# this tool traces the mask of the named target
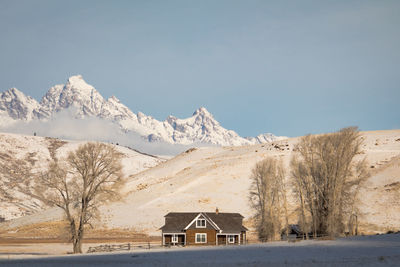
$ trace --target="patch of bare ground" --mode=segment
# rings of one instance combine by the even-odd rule
[[[375,165],[371,165],[370,168],[371,168],[370,171],[371,176],[380,172],[390,167],[392,167],[396,165],[399,166],[400,164],[400,156],[395,156],[391,158],[386,160],[383,160],[379,162]]]
[[[47,137],[45,139],[48,143],[48,149],[50,153],[51,158],[54,159],[56,158],[56,153],[57,149],[68,143],[66,141],[58,140],[60,139]]]
[[[388,192],[391,191],[399,191],[400,187],[400,182],[393,182],[395,183],[387,184],[383,187],[386,189],[384,190]]]

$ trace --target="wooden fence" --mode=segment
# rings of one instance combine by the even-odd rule
[[[116,244],[106,244],[93,247],[89,247],[87,253],[105,252],[122,251],[128,251],[136,249],[151,249],[158,248],[162,247],[161,244],[156,244],[148,242],[146,243],[136,243]]]

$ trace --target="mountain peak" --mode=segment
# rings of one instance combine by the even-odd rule
[[[21,98],[21,96],[25,96],[25,94],[17,89],[18,88],[12,87],[14,88],[11,88],[5,91],[4,93],[5,93],[16,96],[17,97]]]
[[[39,103],[34,99],[29,96],[27,96],[22,92],[15,88],[11,88],[6,91],[0,94],[0,111],[5,111],[11,119],[19,119],[28,121],[34,119],[34,110],[38,109]]]
[[[34,119],[48,119],[58,112],[73,107],[73,114],[71,113],[74,118],[97,117],[105,120],[109,120],[119,125],[124,132],[132,131],[151,141],[157,140],[174,144],[190,144],[203,143],[221,145],[246,145],[246,144],[267,142],[275,137],[271,135],[266,135],[245,139],[239,136],[236,132],[223,128],[210,112],[204,107],[197,108],[191,117],[180,119],[169,115],[165,121],[159,121],[152,117],[139,112],[135,114],[118,99],[114,95],[105,100],[102,96],[92,85],[87,84],[81,75],[75,75],[68,78],[66,85],[61,84],[51,87],[40,103],[16,89],[12,88],[5,92],[0,94],[0,116],[10,118],[11,121],[19,119],[27,121]]]
[[[110,101],[117,103],[121,103],[121,102],[118,98],[113,95],[107,100]]]
[[[66,85],[68,87],[70,87],[83,90],[90,90],[94,89],[94,87],[86,83],[87,82],[83,79],[82,75],[76,75],[69,77],[69,78]]]
[[[193,116],[201,115],[204,116],[211,116],[212,118],[212,114],[204,107],[201,107],[197,109],[193,114]]]
[[[0,96],[3,98],[9,99],[10,102],[12,99],[17,100],[23,102],[32,102],[36,104],[37,101],[32,98],[29,96],[27,96],[22,92],[16,88],[13,87],[2,93],[2,95],[0,92]]]

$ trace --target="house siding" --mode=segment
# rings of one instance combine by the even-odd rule
[[[193,229],[188,229],[186,232],[187,241],[186,239],[186,245],[216,245],[216,231],[213,229],[197,228]],[[206,233],[207,235],[207,243],[195,243],[196,233]]]

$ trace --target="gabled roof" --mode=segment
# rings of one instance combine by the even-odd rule
[[[222,233],[231,233],[236,232],[247,231],[248,229],[242,225],[242,219],[244,218],[241,214],[237,213],[217,213],[214,212],[210,213],[204,213],[221,229]]]
[[[197,217],[202,214],[208,221],[211,221],[211,225],[217,230],[219,230],[223,233],[231,233],[235,232],[248,231],[242,224],[243,216],[238,213],[228,213],[202,212],[172,212],[165,215],[166,219],[166,224],[159,229],[165,232],[184,232],[185,228],[189,227],[191,223],[193,223],[196,218]]]
[[[222,230],[205,214],[207,213],[200,213],[183,229],[186,230],[194,223],[195,223],[196,220],[200,218],[204,218],[214,229],[220,231],[218,230]]]

